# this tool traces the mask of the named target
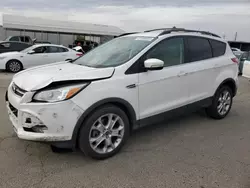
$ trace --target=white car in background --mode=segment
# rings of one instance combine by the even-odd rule
[[[243,52],[239,49],[237,48],[232,47],[231,49],[235,55],[235,56],[239,56],[242,55]]]
[[[67,48],[61,45],[47,44],[37,44],[39,45],[34,45],[28,48],[27,48],[20,52],[9,52],[0,54],[0,69],[9,71],[15,73],[27,68],[35,66],[41,65],[58,62],[61,61],[66,61],[73,60],[82,55],[82,53],[74,51],[74,50]]]

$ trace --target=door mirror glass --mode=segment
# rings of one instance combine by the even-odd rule
[[[36,52],[33,50],[31,50],[26,53],[28,54],[34,54]]]
[[[159,70],[163,69],[164,65],[164,62],[162,60],[154,58],[150,58],[152,59],[146,59],[148,60],[144,61],[144,66],[146,69],[147,70]]]

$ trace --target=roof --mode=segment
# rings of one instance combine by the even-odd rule
[[[32,46],[32,47],[36,47],[47,46],[52,46],[59,47],[63,47],[68,48],[62,45],[52,44],[35,44],[33,45]]]
[[[29,30],[34,31],[55,32],[61,33],[80,34],[104,35],[116,36],[121,34],[125,32],[124,31],[118,27],[112,26],[95,24],[76,22],[65,21],[53,20],[46,19],[34,17],[27,17],[16,15],[3,14],[2,21],[2,26],[5,28],[14,29]]]

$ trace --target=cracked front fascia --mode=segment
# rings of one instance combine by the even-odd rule
[[[22,119],[22,126],[24,127],[31,128],[38,125],[43,125],[43,123],[38,119],[40,118],[35,117],[35,116],[26,112],[23,112]],[[31,119],[31,123],[25,123],[25,122],[27,118],[30,118]]]

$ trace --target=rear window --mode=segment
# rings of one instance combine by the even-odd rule
[[[61,52],[67,52],[70,51],[66,48],[58,47],[58,51]]]
[[[226,43],[223,42],[210,39],[209,40],[212,47],[213,55],[214,57],[218,57],[224,55],[226,50]]]
[[[212,52],[212,50],[209,42],[208,39],[199,37],[188,37],[187,42],[188,40],[188,50],[189,62],[191,62],[203,60],[208,59],[213,57]]]

